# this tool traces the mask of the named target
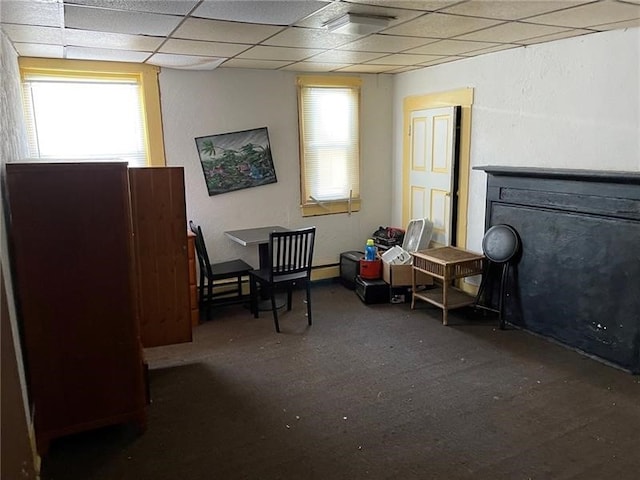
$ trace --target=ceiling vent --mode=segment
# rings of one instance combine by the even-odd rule
[[[365,35],[377,32],[386,28],[394,17],[367,15],[348,13],[344,15],[328,22],[324,25],[330,32],[335,33],[357,35]]]

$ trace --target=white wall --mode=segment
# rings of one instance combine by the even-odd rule
[[[296,75],[290,72],[232,69],[221,68],[210,72],[198,72],[163,69],[160,78],[166,158],[168,166],[184,166],[188,217],[201,225],[212,262],[241,257],[257,267],[257,249],[238,246],[224,236],[226,230],[272,225],[295,227],[316,225],[317,235],[314,265],[337,263],[341,252],[356,249],[362,250],[366,240],[379,225],[388,225],[391,217],[391,185],[392,81],[390,76],[363,75],[362,102],[361,184],[362,210],[350,216],[346,214],[302,218],[300,211],[299,168]],[[254,128],[265,126],[268,130],[278,183],[226,193],[209,198],[195,143],[195,137]]]
[[[405,97],[469,87],[474,88],[474,103],[472,109],[471,167],[485,165],[636,171],[640,171],[640,28],[594,34],[506,51],[398,75],[394,79],[394,167],[393,196],[400,199],[402,152],[402,102]],[[484,172],[471,170],[470,182],[469,215],[467,248],[480,252],[484,226],[486,176]],[[401,205],[395,202],[392,213],[392,222],[401,218]]]
[[[34,454],[31,450],[28,427],[29,423],[29,414],[24,367],[22,361],[22,352],[18,334],[17,318],[9,259],[7,230],[8,220],[6,211],[5,168],[6,163],[24,158],[27,152],[27,143],[24,125],[17,55],[4,33],[0,31],[0,182],[0,270],[7,299],[6,311],[0,312],[0,325],[2,333],[1,364],[1,387],[2,421],[0,474],[1,478],[36,478],[34,462]]]

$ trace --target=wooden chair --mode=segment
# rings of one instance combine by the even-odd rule
[[[254,270],[250,272],[251,309],[256,319],[259,315],[258,300],[258,285],[267,290],[270,300],[276,332],[280,332],[275,294],[278,289],[285,288],[287,292],[287,310],[290,311],[292,306],[292,294],[293,286],[299,282],[304,282],[306,289],[306,296],[308,325],[312,325],[312,316],[310,286],[310,279],[316,227],[310,227],[302,229],[270,233],[269,244],[269,266],[258,270]]]
[[[242,276],[248,276],[252,267],[241,259],[237,259],[211,264],[208,255],[201,227],[189,220],[189,228],[195,235],[195,246],[200,270],[198,292],[198,300],[200,309],[206,308],[206,319],[210,319],[210,305],[224,305],[241,302],[247,299],[242,293]],[[214,285],[215,281],[235,278],[235,283],[225,283],[223,291],[214,292],[214,287],[221,289],[223,285]],[[228,289],[232,284],[234,289]]]

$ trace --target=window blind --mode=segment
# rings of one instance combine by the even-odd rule
[[[139,83],[134,79],[105,79],[60,77],[34,74],[23,77],[23,91],[30,157],[46,160],[125,160],[132,166],[145,166],[147,162],[143,107]]]
[[[300,93],[301,135],[302,150],[303,202],[326,202],[359,198],[360,194],[359,183],[359,86],[308,86],[302,85]]]

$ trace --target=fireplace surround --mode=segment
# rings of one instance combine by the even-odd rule
[[[488,166],[474,167],[487,175],[485,230],[496,224],[508,224],[517,230],[522,242],[522,255],[510,273],[504,308],[506,321],[514,326],[534,332],[635,374],[640,374],[640,172],[623,172]]]

